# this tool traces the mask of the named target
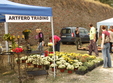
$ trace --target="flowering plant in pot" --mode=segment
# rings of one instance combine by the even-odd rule
[[[43,60],[43,65],[50,65],[50,62],[45,60],[44,62]]]
[[[21,63],[25,63],[28,58],[27,56],[23,56],[25,57],[21,57],[20,60],[23,62]]]
[[[80,66],[84,63],[77,61],[79,62],[73,63],[74,69],[74,70],[78,70],[79,66]]]
[[[43,64],[46,70],[50,70],[49,69],[50,62],[46,60],[45,61],[44,59]]]
[[[48,46],[53,46],[53,43],[52,42],[48,42]]]
[[[19,58],[15,58],[15,61],[19,64],[20,63],[20,59]]]
[[[61,64],[57,67],[60,69],[60,72],[64,72],[64,71],[66,67],[66,65],[65,64]]]
[[[25,40],[28,40],[29,39],[29,35],[31,31],[32,30],[26,29],[22,32],[25,37]]]
[[[33,62],[32,60],[32,64],[35,66],[33,67],[37,67],[37,61],[35,60]]]
[[[28,58],[28,60],[26,60],[27,65],[30,66],[32,63],[33,59],[32,58]]]
[[[72,73],[73,69],[74,71],[74,66],[69,64],[66,69],[68,70],[68,73]]]
[[[87,69],[89,69],[85,66],[80,66],[77,71],[74,71],[78,74],[83,75],[86,73],[87,73]]]
[[[85,62],[84,65],[85,66],[87,67],[89,71],[93,70],[95,67],[94,63],[90,61],[91,62]]]
[[[23,48],[17,48],[19,47],[12,49],[13,52],[18,53],[23,52]]]
[[[55,64],[53,63],[49,66],[53,69],[51,70],[54,71],[54,66],[56,70],[57,65],[55,62]]]

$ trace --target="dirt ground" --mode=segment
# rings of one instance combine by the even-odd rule
[[[51,70],[50,68],[48,72],[49,74],[47,78],[47,75],[43,75],[37,76],[31,77],[33,76],[26,78],[22,78],[22,83],[113,83],[113,68],[104,68],[101,66],[98,67],[89,72],[84,75],[79,75],[74,72],[71,74],[67,73],[67,71],[63,72],[65,73],[60,73],[58,69],[56,72],[56,73],[55,77],[54,74]],[[2,66],[0,69],[0,83],[17,83],[15,82],[19,83],[18,80],[18,74],[17,72],[19,71],[15,70],[17,71],[11,71],[11,68],[7,66],[10,66],[7,64],[2,64],[0,65],[4,65],[6,66]],[[88,52],[87,51],[77,50],[76,51],[76,46],[71,44],[66,45],[62,45],[61,43],[61,51],[64,52],[71,52],[80,53],[84,54]],[[10,73],[6,75],[3,75],[3,72],[6,72],[6,70],[8,70],[7,72],[9,72],[10,70]],[[102,55],[100,51],[99,53],[99,57],[102,57]],[[113,54],[111,54],[112,60],[113,63]],[[7,57],[5,57],[5,58],[7,62]],[[85,44],[83,45],[87,45],[89,44]],[[21,74],[24,76],[26,75]]]

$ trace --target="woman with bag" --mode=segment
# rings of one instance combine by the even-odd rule
[[[112,49],[113,37],[112,27],[110,27],[108,32],[110,33],[110,53],[112,53]]]
[[[43,51],[44,41],[44,36],[41,30],[42,29],[36,29],[36,31],[38,34],[36,37],[37,40],[38,38],[38,48],[37,46],[38,50],[39,51]]]
[[[102,39],[101,46],[103,58],[104,59],[103,64],[104,62],[103,66],[104,68],[108,68],[112,67],[111,63],[111,59],[110,52],[109,53],[110,46],[109,41],[111,40],[107,39],[109,37],[110,39],[110,35],[108,31],[107,31],[105,26],[102,26]]]

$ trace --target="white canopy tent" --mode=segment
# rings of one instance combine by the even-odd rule
[[[109,18],[111,19],[102,20],[104,21],[97,22],[97,29],[99,33],[100,27],[100,26],[105,25],[106,27],[107,25],[109,29],[111,25],[112,27],[113,25],[113,18]]]
[[[8,34],[8,22],[46,22],[51,22],[52,36],[53,44],[54,46],[54,33],[53,22],[52,9],[51,7],[47,7],[35,6],[22,4],[16,3],[6,0],[1,0],[0,3],[0,22],[4,22],[5,26],[5,34]],[[32,18],[35,16],[38,16],[34,18],[40,18],[40,16],[45,17],[48,19],[46,21],[44,20],[40,21],[40,19],[38,19],[34,21]],[[53,45],[54,60],[54,65],[55,63],[55,52],[54,47]],[[6,51],[8,51],[8,43],[6,40]],[[19,14],[20,17],[17,19],[17,18]],[[12,18],[11,17],[15,19],[9,19],[7,18]],[[55,70],[54,72],[54,78],[55,76]],[[25,19],[26,20],[22,21],[23,19],[23,18]],[[31,19],[33,20],[29,21],[30,18]],[[25,18],[26,18],[28,17],[28,19],[26,19]],[[26,17],[24,18],[24,15]]]
[[[113,26],[113,18],[109,18],[111,19],[102,20],[104,21],[97,22],[97,25],[98,37],[99,38],[100,27],[103,25],[108,27],[109,30],[110,26]],[[98,41],[97,40],[97,42],[98,42]]]

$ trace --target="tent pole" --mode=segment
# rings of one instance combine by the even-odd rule
[[[5,28],[5,34],[8,34],[8,23],[6,22],[4,22]],[[6,52],[8,52],[8,41],[5,41],[6,47]]]
[[[5,34],[8,34],[8,23],[6,22],[4,22],[5,28]],[[8,41],[5,41],[6,48],[6,52],[8,52],[8,47],[9,49],[8,45]],[[9,61],[9,54],[8,56],[8,63]]]
[[[52,35],[52,39],[53,47],[53,51],[54,61],[54,65],[55,63],[55,51],[54,47],[55,49],[54,44],[54,32],[53,21],[53,17],[49,17],[51,18],[51,23]],[[54,79],[56,75],[55,65],[54,68]]]

